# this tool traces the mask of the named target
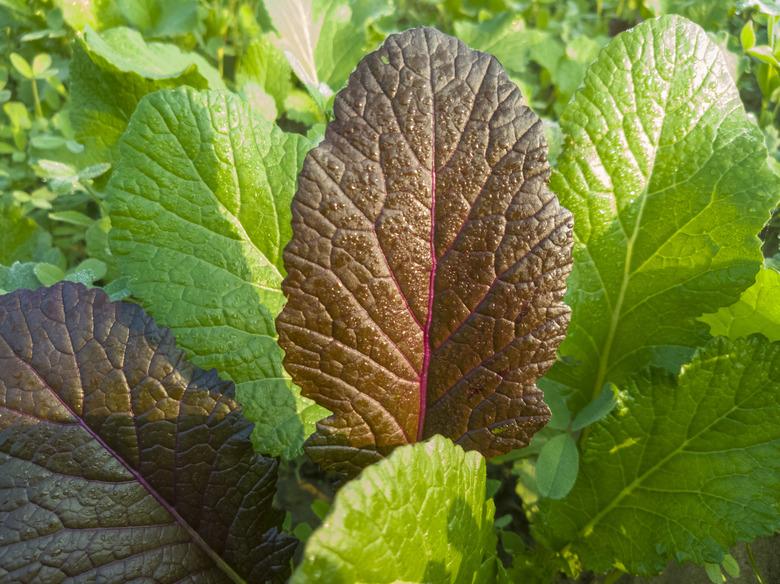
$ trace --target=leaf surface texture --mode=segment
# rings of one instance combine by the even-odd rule
[[[290,234],[290,204],[298,168],[309,143],[301,136],[284,133],[272,124],[252,115],[247,105],[236,96],[219,92],[200,92],[185,88],[150,95],[140,103],[120,144],[121,157],[108,188],[112,229],[109,239],[121,273],[131,278],[130,289],[150,313],[175,332],[179,343],[200,367],[215,368],[235,381],[246,415],[256,423],[255,442],[262,453],[291,457],[300,451],[304,437],[312,432],[314,421],[328,414],[308,400],[300,398],[281,365],[282,354],[276,342],[274,319],[285,302],[280,288],[283,275],[281,251]]]
[[[331,511],[320,528],[308,540],[302,563],[293,576],[293,584],[313,582],[364,582],[383,583],[404,582],[466,583],[491,581],[490,572],[494,568],[495,538],[492,532],[494,505],[485,495],[486,477],[484,459],[475,452],[467,453],[440,435],[427,442],[399,448],[388,458],[369,468],[339,491]]]
[[[571,218],[547,187],[549,170],[542,126],[495,59],[433,29],[415,29],[390,37],[380,49],[364,58],[334,103],[335,119],[328,127],[324,141],[307,155],[293,202],[293,237],[284,254],[288,275],[282,287],[290,300],[277,321],[286,367],[305,394],[336,414],[319,425],[307,448],[310,455],[329,466],[353,473],[401,445],[440,434],[489,456],[525,445],[550,414],[535,383],[553,362],[556,347],[565,335],[569,312],[561,300],[570,266]]]
[[[755,283],[745,291],[736,303],[728,307],[722,308],[715,313],[703,315],[700,319],[710,326],[710,334],[727,336],[733,339],[759,333],[774,341],[780,341],[780,274],[774,268],[764,267],[757,274]]]
[[[596,424],[584,443],[579,476],[572,492],[562,501],[542,500],[535,522],[535,534],[554,549],[576,554],[586,567],[602,573],[620,564],[622,570],[645,575],[660,572],[670,560],[719,563],[734,543],[772,534],[780,527],[780,427],[776,421],[780,402],[780,345],[757,335],[744,339],[716,338],[698,352],[691,362],[683,367],[678,380],[660,369],[640,376],[624,385],[623,403],[608,418]]]
[[[573,308],[570,332],[560,349],[566,363],[557,364],[548,377],[567,386],[573,395],[568,404],[576,411],[600,394],[606,381],[619,382],[648,364],[675,371],[707,337],[707,329],[695,317],[735,302],[752,281],[762,261],[757,236],[777,198],[778,180],[768,169],[761,131],[748,119],[719,49],[701,28],[680,17],[671,16],[647,21],[615,38],[592,65],[581,88],[560,119],[566,141],[550,186],[575,216],[575,261],[566,302]]]
[[[19,291],[0,297],[0,580],[22,582],[98,581],[103,582],[155,581],[235,582],[235,574],[250,582],[283,581],[296,542],[279,531],[283,515],[271,507],[275,490],[277,462],[254,454],[249,437],[252,425],[241,416],[232,384],[189,364],[168,330],[159,328],[137,305],[110,302],[103,292],[69,282],[33,292]]]

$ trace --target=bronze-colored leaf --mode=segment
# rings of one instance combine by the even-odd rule
[[[305,394],[335,413],[320,424],[308,444],[309,455],[325,465],[351,474],[399,446],[441,433],[465,447],[493,456],[524,445],[546,422],[550,413],[535,382],[550,366],[568,325],[569,309],[561,302],[571,262],[571,216],[548,189],[549,167],[541,120],[528,108],[497,60],[431,28],[420,28],[389,37],[380,49],[364,58],[334,102],[335,119],[329,124],[324,141],[307,155],[293,203],[293,237],[284,254],[288,276],[282,286],[289,300],[277,321],[286,367]]]

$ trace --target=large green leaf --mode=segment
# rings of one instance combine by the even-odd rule
[[[287,456],[295,455],[316,420],[328,413],[298,396],[281,365],[282,352],[277,346],[274,319],[285,302],[280,287],[283,274],[281,251],[290,235],[290,203],[295,186],[295,178],[309,144],[303,137],[282,132],[276,126],[252,115],[246,104],[235,95],[182,88],[148,95],[139,105],[119,145],[120,159],[108,187],[112,228],[109,239],[121,273],[131,278],[130,289],[152,315],[174,330],[180,344],[200,367],[214,367],[237,383],[239,396],[249,418],[256,422],[255,443],[265,453]]]
[[[721,309],[715,313],[703,315],[700,319],[710,326],[710,332],[714,335],[721,335],[733,338],[743,337],[756,333],[760,333],[773,341],[780,341],[780,273],[770,267],[766,267],[761,269],[757,275],[755,284],[746,290],[735,304]]]
[[[444,437],[436,436],[427,442],[401,447],[386,459],[364,470],[358,479],[349,483],[339,491],[332,510],[322,526],[308,539],[303,562],[293,576],[292,583],[324,582],[339,584],[358,582],[386,583],[397,582],[475,583],[488,581],[494,566],[495,542],[492,529],[494,509],[493,500],[486,500],[485,489],[486,483],[485,460],[475,452],[467,453]]]
[[[0,581],[49,584],[60,582],[182,582],[223,583],[284,581],[297,542],[279,530],[285,514],[272,508],[278,462],[254,454],[249,439],[251,425],[241,416],[232,384],[189,364],[168,330],[162,329],[136,304],[110,302],[103,292],[69,282],[33,292],[19,291],[0,297]]]
[[[575,263],[566,298],[573,311],[569,335],[560,348],[565,362],[556,364],[548,377],[569,387],[574,394],[568,403],[576,411],[598,395],[606,381],[620,382],[629,374],[651,363],[675,371],[707,337],[706,326],[695,317],[736,301],[743,290],[751,284],[762,260],[756,235],[766,221],[779,191],[777,179],[768,169],[762,134],[747,118],[720,52],[702,29],[681,17],[665,17],[645,22],[614,39],[588,71],[585,82],[560,119],[566,142],[551,184],[561,200],[575,215]]]
[[[714,339],[684,367],[677,382],[668,372],[656,369],[625,384],[624,403],[605,420],[596,424],[584,443],[580,474],[572,492],[563,501],[542,500],[534,532],[553,549],[578,556],[584,566],[600,572],[615,567],[642,574],[658,572],[672,559],[719,563],[731,545],[770,534],[780,528],[780,426],[776,421],[780,410],[780,343],[771,343],[759,335],[733,341],[723,338]]]
[[[112,160],[115,146],[142,96],[157,90],[185,85],[201,89],[224,89],[224,84],[216,71],[200,55],[184,52],[174,45],[162,43],[147,43],[138,32],[128,28],[120,27],[98,33],[88,28],[75,50],[71,66],[71,98],[70,117],[78,140],[85,144],[89,161]]]

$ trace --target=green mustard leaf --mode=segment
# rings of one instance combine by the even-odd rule
[[[241,57],[236,75],[237,85],[243,92],[248,84],[254,83],[260,86],[264,92],[273,97],[278,112],[283,112],[285,99],[292,89],[292,71],[284,54],[273,42],[270,35],[266,34],[252,40]]]
[[[80,31],[88,26],[96,30],[101,30],[123,24],[123,18],[114,0],[54,0],[53,4],[62,11],[62,17],[69,26],[75,30]]]
[[[564,359],[550,372],[550,378],[571,388],[570,408],[576,412],[598,395],[607,381],[619,383],[633,372],[651,363],[675,371],[707,337],[707,328],[695,317],[733,303],[752,282],[762,260],[757,234],[768,219],[780,186],[768,167],[762,133],[748,119],[719,50],[702,29],[683,18],[670,16],[648,21],[614,39],[590,68],[583,85],[560,119],[566,142],[550,185],[575,218],[575,266],[568,284],[567,302],[573,311],[569,334],[559,350]]]
[[[705,314],[699,319],[709,325],[711,334],[726,336],[733,339],[750,335],[756,333],[760,333],[773,341],[780,341],[780,273],[770,267],[765,267],[758,272],[755,283],[745,291],[736,303],[726,308],[722,308],[715,313]]]
[[[266,8],[279,35],[278,43],[299,79],[311,89],[316,89],[322,96],[327,98],[344,85],[349,75],[368,48],[367,29],[371,22],[392,11],[392,4],[373,0],[266,0]]]
[[[257,423],[254,436],[256,446],[264,453],[289,457],[297,454],[305,437],[313,431],[313,421],[328,413],[300,396],[281,366],[282,353],[276,342],[274,319],[285,302],[279,286],[284,275],[281,252],[290,235],[290,205],[297,173],[309,144],[302,136],[286,134],[272,124],[252,115],[247,105],[236,96],[222,92],[198,92],[187,87],[151,94],[141,101],[119,145],[120,158],[108,187],[111,223],[110,246],[121,274],[130,277],[130,290],[157,319],[174,331],[179,343],[200,367],[216,368],[237,383],[238,395],[250,419]]]
[[[780,345],[757,335],[734,341],[721,337],[712,340],[683,367],[677,382],[670,373],[657,368],[624,384],[623,407],[595,425],[583,444],[579,477],[571,493],[562,501],[542,500],[533,532],[554,550],[577,556],[583,565],[600,573],[615,567],[634,573],[651,574],[660,571],[670,560],[720,563],[731,545],[775,532],[780,526],[780,426],[776,420],[780,403]]]
[[[138,31],[124,27],[116,27],[100,33],[87,29],[84,36],[84,44],[93,59],[105,69],[112,69],[126,73],[134,73],[145,79],[158,80],[174,79],[190,73],[197,74],[212,88],[224,88],[224,84],[216,71],[198,54],[184,52],[173,44],[146,41]]]
[[[490,581],[488,572],[494,569],[495,543],[493,532],[494,503],[485,496],[486,482],[485,459],[475,451],[467,453],[446,438],[436,436],[428,441],[398,448],[386,459],[365,469],[359,478],[346,484],[338,493],[330,514],[308,540],[301,565],[291,578],[294,584],[313,582],[345,583],[364,582],[380,583],[405,582],[469,583]]]
[[[74,56],[70,67],[71,77],[71,100],[70,117],[77,139],[85,145],[87,162],[112,160],[117,143],[139,101],[144,95],[158,90],[186,85],[201,89],[224,89],[224,84],[215,69],[198,54],[182,52],[176,45],[153,42],[147,43],[138,32],[128,28],[118,27],[99,33],[88,28],[78,45],[74,46]]]

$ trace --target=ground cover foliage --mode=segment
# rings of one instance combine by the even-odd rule
[[[635,575],[651,578],[675,562],[695,564],[709,581],[765,581],[760,563],[740,567],[730,552],[780,530],[780,180],[778,4],[769,0],[691,2],[684,0],[453,0],[132,1],[0,1],[4,61],[0,73],[0,581],[317,582],[613,582]]]

